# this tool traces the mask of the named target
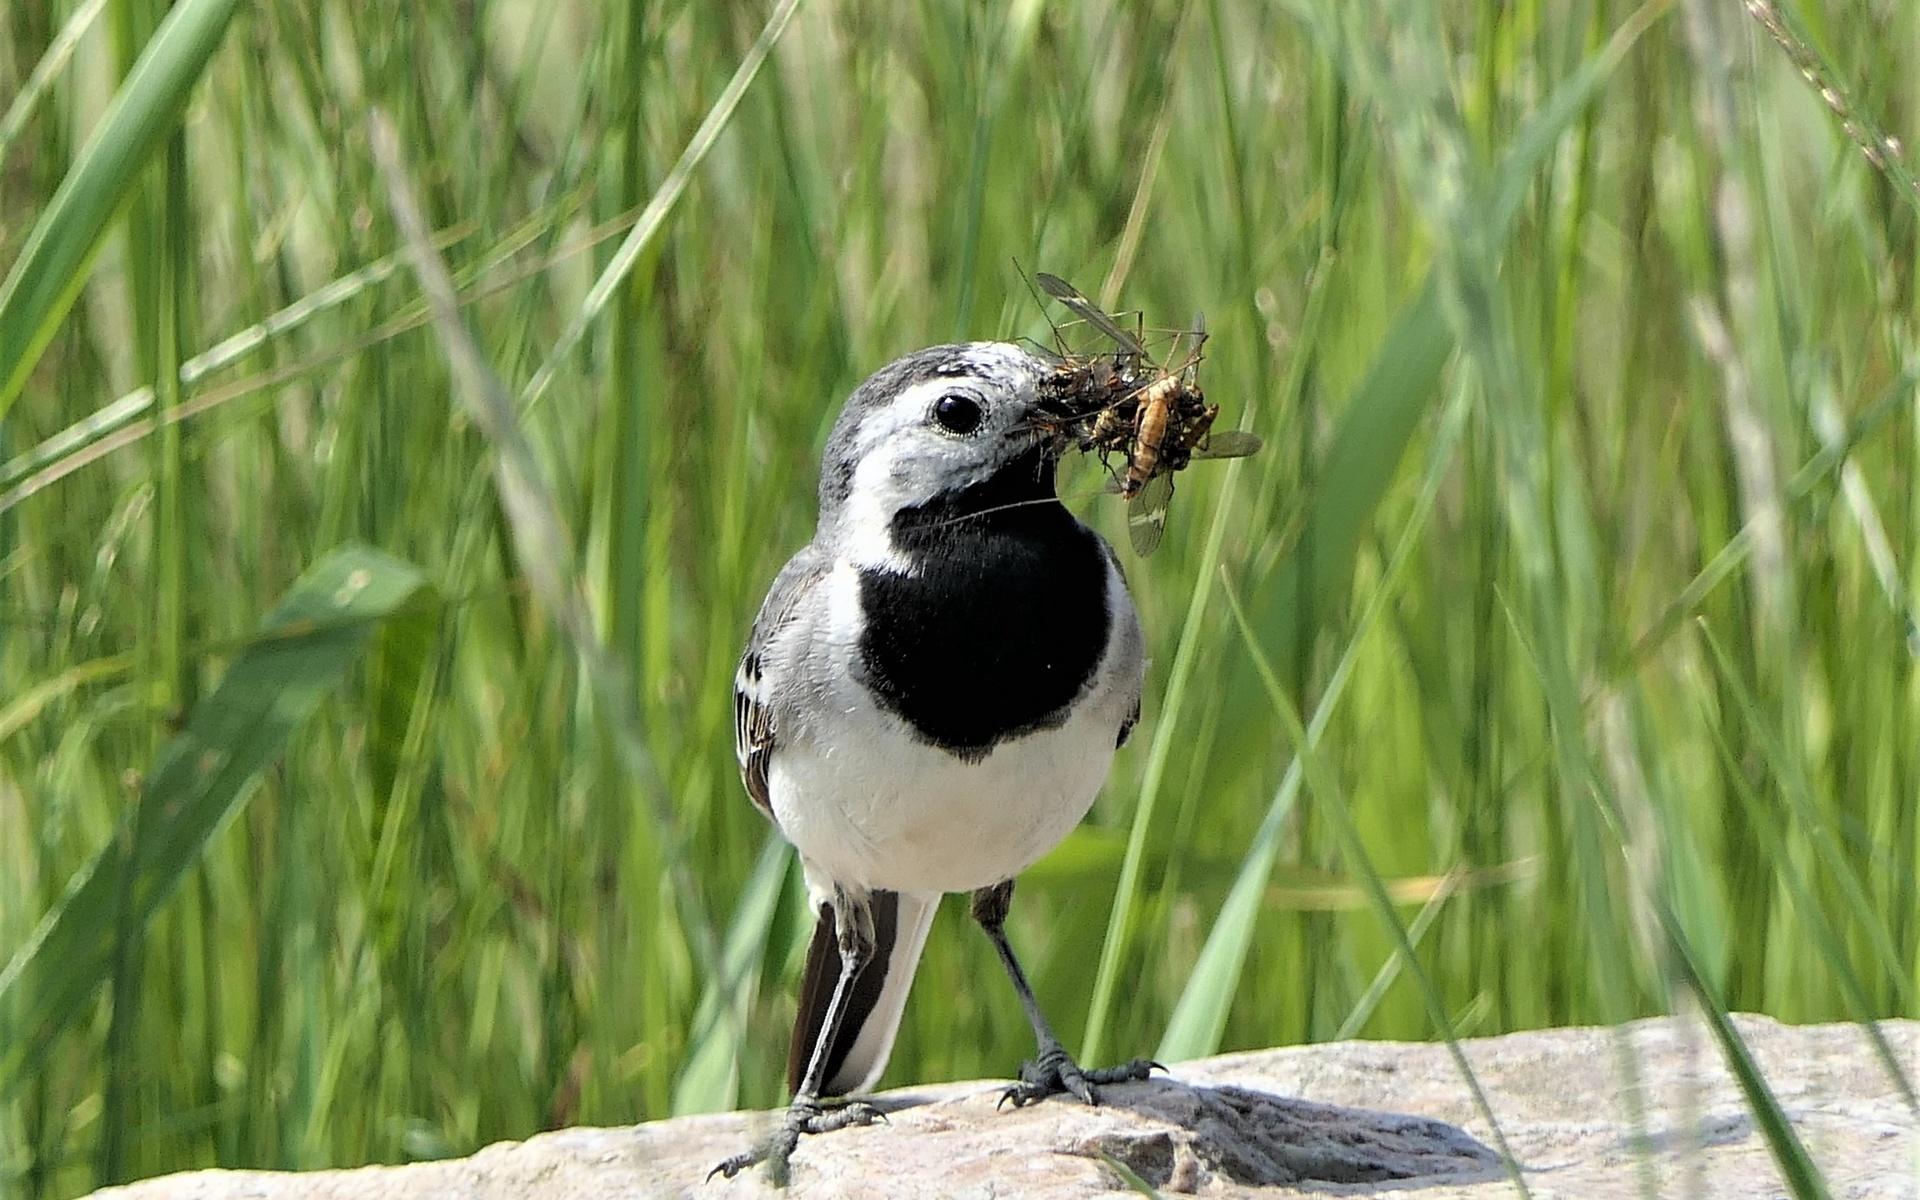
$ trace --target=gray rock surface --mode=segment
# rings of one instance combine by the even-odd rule
[[[1056,1099],[1020,1111],[994,1109],[1001,1084],[981,1082],[900,1090],[881,1098],[892,1123],[804,1139],[794,1158],[790,1197],[1079,1197],[1130,1194],[1115,1161],[1168,1195],[1262,1196],[1387,1194],[1425,1200],[1515,1195],[1492,1134],[1444,1045],[1355,1042],[1227,1055],[1175,1067],[1167,1078],[1111,1088],[1099,1110]],[[1785,1196],[1768,1150],[1706,1029],[1689,1021],[1661,1018],[1623,1028],[1537,1031],[1468,1042],[1463,1047],[1535,1198]],[[621,1129],[572,1129],[489,1147],[465,1160],[294,1175],[214,1171],[182,1174],[96,1194],[114,1200],[387,1200],[692,1196],[715,1199],[772,1194],[759,1173],[705,1183],[706,1170],[771,1125],[765,1113],[684,1118]],[[1776,1095],[1839,1197],[1920,1197],[1920,1129],[1859,1028],[1848,1025],[1791,1027],[1761,1017],[1737,1019]],[[1902,1063],[1915,1063],[1920,1023],[1899,1021],[1882,1026]],[[1634,1079],[1622,1072],[1631,1051]]]

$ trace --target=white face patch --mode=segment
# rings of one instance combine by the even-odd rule
[[[883,408],[868,415],[861,424],[859,456],[841,518],[843,556],[857,565],[910,575],[911,563],[893,544],[890,527],[897,512],[929,502],[942,492],[984,481],[1000,464],[1007,435],[1004,406],[992,402],[999,383],[964,376],[927,379],[908,388]],[[964,436],[943,433],[928,421],[929,412],[939,397],[956,392],[984,401],[988,413],[978,432]]]
[[[863,476],[871,473],[884,474],[888,463],[878,462],[875,471],[869,472],[870,457],[855,472],[851,494],[843,511],[842,540],[845,558],[857,565],[904,575],[912,573],[910,562],[894,545],[891,534],[891,520],[898,507],[886,500]]]

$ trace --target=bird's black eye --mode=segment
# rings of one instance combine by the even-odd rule
[[[983,414],[978,402],[962,394],[947,394],[937,399],[932,410],[933,418],[942,429],[957,435],[967,435],[975,431],[981,423]]]

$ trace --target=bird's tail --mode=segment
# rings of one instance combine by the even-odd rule
[[[876,943],[875,955],[856,978],[844,1020],[827,1054],[823,1095],[844,1095],[869,1090],[883,1073],[898,1030],[910,985],[940,896],[876,890],[870,893]],[[823,1024],[840,969],[833,904],[821,902],[809,951],[790,1050],[788,1070],[789,1092],[798,1090]]]

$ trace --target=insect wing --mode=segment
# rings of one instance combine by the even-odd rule
[[[1120,346],[1125,353],[1145,357],[1145,351],[1137,339],[1119,326],[1110,316],[1100,309],[1069,283],[1058,277],[1045,272],[1036,272],[1034,277],[1039,286],[1076,315]]]
[[[1172,474],[1160,474],[1149,479],[1129,503],[1127,513],[1130,542],[1136,554],[1143,558],[1153,553],[1160,543],[1164,532],[1173,489]]]
[[[1188,336],[1191,343],[1188,349],[1186,362],[1182,365],[1181,370],[1196,372],[1200,362],[1204,356],[1204,347],[1208,337],[1204,313],[1197,310],[1194,315],[1192,329]]]
[[[1065,364],[1068,360],[1062,353],[1031,338],[1020,336],[1010,339],[1029,353],[1055,367]]]
[[[1190,457],[1197,459],[1222,459],[1248,456],[1258,451],[1263,445],[1263,440],[1256,434],[1239,430],[1222,430],[1209,432],[1205,446],[1194,448]]]

